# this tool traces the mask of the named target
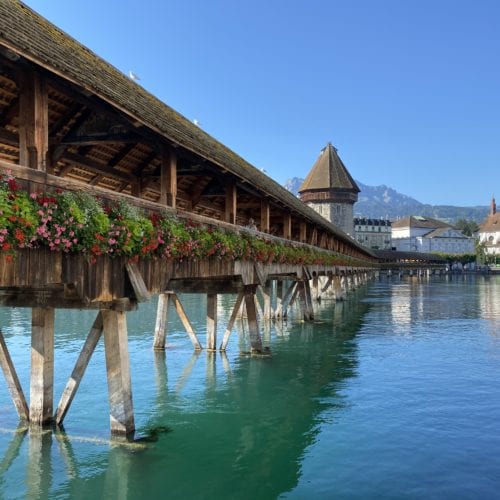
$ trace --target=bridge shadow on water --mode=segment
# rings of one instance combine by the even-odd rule
[[[287,323],[262,324],[264,342],[271,347],[272,357],[257,358],[238,354],[248,345],[247,333],[240,328],[233,336],[228,354],[205,352],[191,354],[184,346],[146,354],[153,369],[134,389],[134,394],[145,390],[146,396],[138,399],[139,430],[133,442],[111,442],[106,439],[77,436],[71,431],[36,431],[20,426],[15,433],[5,431],[0,439],[0,490],[2,497],[75,498],[134,498],[157,497],[188,498],[274,498],[295,488],[301,473],[301,463],[308,449],[316,440],[324,419],[343,411],[342,389],[357,372],[357,347],[356,336],[370,307],[363,299],[362,289],[354,292],[346,302],[324,301],[316,305],[316,322],[308,323],[297,320],[298,314],[295,310]],[[152,387],[145,388],[147,379],[152,381]]]

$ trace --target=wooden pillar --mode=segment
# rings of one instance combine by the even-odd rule
[[[48,150],[48,96],[46,83],[43,77],[33,70],[27,69],[20,72],[19,131],[19,164],[25,166],[42,171],[46,171],[46,162]]]
[[[283,215],[283,238],[286,239],[291,239],[291,214],[287,213]]]
[[[317,229],[314,227],[311,232],[309,244],[314,245],[314,246],[317,245]]]
[[[4,374],[7,384],[10,393],[18,414],[21,419],[27,421],[29,418],[29,412],[27,403],[19,380],[4,339],[2,332],[0,330],[0,366]]]
[[[101,311],[99,312],[93,324],[78,358],[72,373],[67,383],[58,405],[55,417],[55,421],[57,425],[61,425],[73,400],[96,346],[103,332],[103,323]]]
[[[311,292],[310,283],[308,279],[304,280],[304,289],[306,304],[306,321],[310,321],[314,320],[314,314],[312,302],[312,296]]]
[[[259,331],[259,328],[255,303],[255,297],[256,285],[248,285],[244,287],[245,301],[250,340],[252,353],[261,353],[263,350],[262,343]]]
[[[307,226],[306,222],[301,221],[300,223],[300,227],[299,232],[300,230],[300,235],[299,237],[300,241],[304,243],[307,242]]]
[[[260,212],[261,216],[260,227],[260,231],[265,232],[269,232],[270,230],[270,205],[268,200],[263,199],[262,201],[261,199],[261,210]]]
[[[313,299],[317,301],[321,301],[321,295],[318,276],[314,276],[312,280],[312,291]]]
[[[270,320],[272,316],[271,292],[272,287],[271,286],[272,281],[268,281],[263,287],[262,285],[262,293],[264,301],[263,319],[266,320]]]
[[[110,425],[112,434],[125,435],[133,433],[135,429],[130,373],[126,319],[125,311],[104,310],[100,312],[103,317],[103,325],[109,401],[110,407]]]
[[[164,148],[161,157],[160,186],[160,203],[168,206],[174,208],[176,207],[177,185],[177,157],[175,151],[171,148]]]
[[[138,178],[136,181],[131,184],[131,192],[132,196],[134,196],[138,198],[140,198],[142,194],[142,179]]]
[[[53,413],[53,389],[54,367],[54,308],[32,308],[31,362],[30,393],[30,409],[29,413],[31,422],[37,425],[43,425],[51,422]]]
[[[283,287],[283,281],[281,280],[276,280],[275,292],[276,296],[276,308],[273,314],[274,317],[277,318],[276,317],[280,318],[281,316],[282,307]]]
[[[158,302],[156,320],[154,335],[153,350],[164,350],[166,342],[166,333],[168,317],[168,311],[170,295],[169,293],[161,293],[158,298]]]
[[[207,294],[207,338],[206,349],[210,351],[215,351],[216,349],[217,318],[217,294]]]
[[[225,212],[225,221],[232,224],[236,224],[237,206],[237,189],[235,184],[227,184],[226,187]]]
[[[230,335],[236,319],[241,308],[244,297],[244,292],[240,292],[238,295],[232,312],[220,347],[220,351],[225,351]]]
[[[178,315],[192,343],[195,350],[202,350],[202,347],[197,337],[193,327],[178,297],[175,293],[171,293],[171,297],[173,301]]]

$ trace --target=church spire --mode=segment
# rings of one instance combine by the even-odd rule
[[[496,204],[494,196],[493,195],[490,205],[490,215],[495,215],[496,213]]]

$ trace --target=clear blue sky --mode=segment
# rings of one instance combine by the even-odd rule
[[[331,140],[354,178],[369,185],[386,184],[427,204],[487,205],[495,192],[500,199],[500,2],[496,0],[156,0],[27,0],[27,4],[125,73],[132,69],[141,79],[140,84],[188,118],[199,120],[203,129],[282,184],[288,177],[305,177],[321,148]]]

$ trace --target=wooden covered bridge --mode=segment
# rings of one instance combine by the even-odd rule
[[[256,290],[261,286],[265,301],[264,316],[284,314],[290,301],[297,296],[306,317],[310,315],[310,281],[324,275],[323,288],[367,280],[377,262],[373,254],[298,200],[295,196],[90,51],[17,0],[0,0],[0,169],[2,173],[0,195],[0,303],[8,307],[32,307],[32,338],[30,396],[28,405],[4,340],[0,332],[0,361],[19,416],[37,425],[63,421],[98,339],[104,335],[112,433],[127,434],[134,430],[125,312],[155,294],[161,294],[154,342],[156,348],[165,348],[165,309],[172,300],[197,349],[202,347],[175,292],[207,293],[207,349],[216,349],[217,295],[223,293],[236,294],[235,306],[221,348],[225,346],[241,302],[245,303],[253,352],[262,352],[256,305]],[[217,250],[201,254],[168,254],[169,241],[150,245],[147,256],[118,248],[103,250],[101,239],[113,246],[117,241],[104,232],[96,233],[98,252],[90,242],[86,248],[75,234],[68,236],[65,223],[52,220],[51,206],[68,192],[79,195],[72,200],[95,198],[106,215],[114,205],[124,202],[151,219],[156,215],[207,234],[233,238],[240,251],[225,256],[220,242],[213,243]],[[54,415],[53,408],[54,310],[58,308],[96,309],[98,314]],[[291,285],[271,299],[270,289],[279,290],[284,280]],[[40,210],[30,214],[29,201],[40,206]]]

